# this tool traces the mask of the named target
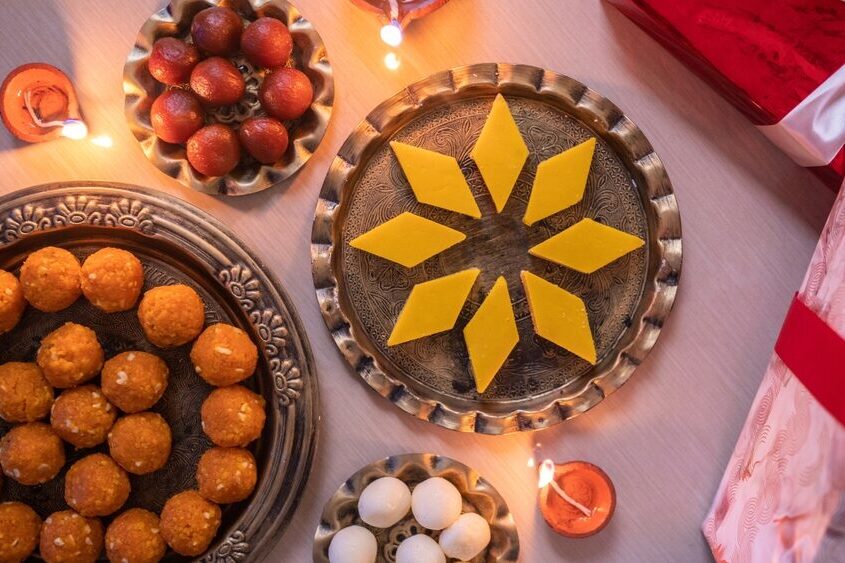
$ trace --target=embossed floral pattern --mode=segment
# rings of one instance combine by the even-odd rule
[[[207,555],[204,559],[207,563],[234,563],[244,561],[248,558],[250,550],[249,544],[245,541],[246,539],[245,533],[239,530],[234,532],[227,538],[220,545],[215,551]]]
[[[250,310],[254,308],[256,302],[260,297],[259,283],[251,271],[247,268],[239,264],[236,264],[219,272],[218,277],[224,285],[239,301],[242,307],[246,310]]]

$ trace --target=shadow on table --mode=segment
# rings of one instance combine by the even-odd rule
[[[666,50],[611,5],[600,2],[619,46],[620,60],[630,68],[632,75],[639,77],[641,83],[653,92],[655,98],[678,119],[692,125],[714,146],[721,152],[724,158],[752,176],[763,185],[785,205],[796,211],[802,219],[816,230],[821,230],[819,210],[821,205],[826,213],[834,197],[825,186],[808,171],[802,169],[757,131],[747,118],[723,99],[707,84],[685,67]],[[686,141],[670,131],[654,131],[645,126],[646,134],[654,140],[662,137],[668,144]],[[774,168],[760,165],[763,161],[776,163]],[[708,119],[715,113],[721,113],[721,119]],[[761,154],[772,156],[764,160],[760,158]]]
[[[67,74],[72,82],[76,83],[74,51],[70,43],[63,12],[55,0],[38,0],[38,9],[33,9],[31,0],[3,0],[0,4],[0,81],[11,71],[18,66],[29,63],[42,62],[56,66]],[[17,149],[29,145],[13,137],[5,128],[0,128],[0,152]]]

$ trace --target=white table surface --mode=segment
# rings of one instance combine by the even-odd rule
[[[0,4],[0,76],[22,63],[40,61],[60,66],[72,76],[93,135],[110,135],[115,144],[109,149],[67,140],[23,147],[0,130],[0,194],[46,182],[89,179],[133,183],[163,190],[196,204],[229,225],[281,279],[303,319],[317,362],[322,404],[321,440],[315,466],[299,509],[267,560],[309,562],[313,535],[323,503],[346,477],[371,461],[394,453],[428,451],[448,455],[471,465],[496,486],[509,503],[520,531],[521,561],[668,562],[709,561],[710,555],[699,529],[761,377],[790,298],[800,282],[834,195],[774,148],[741,115],[627,19],[597,0],[456,0],[412,26],[401,49],[402,65],[395,73],[385,69],[377,21],[345,0],[297,0],[302,13],[316,25],[328,48],[335,74],[336,100],[330,131],[313,159],[291,184],[239,199],[221,199],[192,192],[158,171],[146,160],[124,122],[121,77],[124,60],[143,21],[166,0],[3,0]],[[406,85],[436,71],[464,64],[493,61],[526,63],[552,69],[578,79],[615,101],[644,131],[666,165],[676,191],[683,221],[684,263],[678,299],[657,346],[626,386],[584,416],[546,431],[497,437],[459,434],[410,418],[368,388],[345,364],[325,328],[316,303],[310,273],[309,240],[314,207],[327,166],[351,129],[378,103]],[[613,477],[618,493],[618,510],[608,529],[588,540],[559,538],[546,527],[536,507],[536,476],[526,465],[536,442],[553,460],[586,459],[601,466]]]

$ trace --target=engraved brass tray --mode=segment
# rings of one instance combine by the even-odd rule
[[[257,560],[273,546],[295,511],[311,469],[316,448],[318,414],[318,387],[309,345],[289,298],[271,273],[225,227],[204,212],[159,192],[118,184],[68,183],[33,187],[0,198],[0,268],[16,273],[28,253],[47,245],[62,246],[81,258],[106,245],[128,249],[140,259],[145,269],[145,290],[158,285],[185,283],[197,289],[206,306],[206,323],[229,322],[247,331],[260,350],[257,374],[243,382],[266,399],[267,421],[261,438],[251,447],[258,463],[258,483],[252,497],[240,503],[223,507],[223,521],[214,542],[203,557],[210,562]],[[174,448],[165,468],[145,476],[130,475],[132,493],[124,509],[136,506],[159,512],[167,498],[179,491],[194,487],[197,459],[212,445],[201,430],[200,405],[212,388],[195,374],[189,357],[190,344],[171,350],[160,350],[146,341],[134,310],[107,315],[82,298],[60,313],[45,314],[28,307],[18,327],[0,337],[0,362],[33,360],[41,338],[70,319],[95,329],[107,358],[129,349],[140,349],[161,356],[170,368],[170,382],[162,399],[152,409],[162,415],[172,427]],[[68,462],[57,478],[37,487],[26,487],[5,479],[0,501],[19,500],[32,506],[44,518],[54,511],[65,509],[63,490],[64,473],[74,461],[94,451],[107,451],[106,447],[76,451],[67,446]],[[170,551],[165,561],[185,560]],[[0,420],[0,436],[10,427]]]
[[[471,468],[451,458],[428,453],[394,455],[364,467],[345,481],[325,505],[314,540],[313,559],[314,563],[328,563],[328,548],[335,533],[348,526],[355,524],[366,527],[375,534],[378,542],[377,563],[394,563],[397,546],[409,536],[419,533],[425,533],[437,539],[440,533],[427,530],[417,523],[410,512],[402,521],[387,529],[377,529],[364,524],[358,516],[357,505],[360,495],[369,483],[381,477],[390,476],[398,478],[413,488],[417,484],[430,477],[442,477],[457,487],[464,500],[463,512],[477,512],[490,523],[491,541],[487,548],[474,559],[471,563],[516,563],[519,553],[519,541],[514,519],[505,501],[494,487]]]
[[[453,430],[497,434],[546,428],[592,408],[629,378],[654,344],[674,301],[681,267],[681,229],[679,212],[668,174],[641,130],[610,101],[572,78],[527,65],[481,64],[440,72],[406,88],[377,107],[349,136],[327,173],[316,209],[312,233],[312,268],[318,302],[325,321],[344,357],[370,386],[407,413]],[[483,295],[501,274],[507,278],[521,340],[483,397],[476,392],[461,331],[479,305]],[[586,303],[599,361],[594,367],[535,334],[518,271],[529,270],[579,296]],[[389,348],[386,340],[414,284],[474,266],[482,271],[454,330]],[[477,167],[469,156],[497,93],[505,96],[531,153],[504,211],[496,214]],[[456,157],[484,216],[477,220],[418,203],[387,143],[393,139]],[[530,256],[528,250],[586,216],[644,238],[646,246],[588,276]],[[467,240],[411,269],[348,247],[349,241],[406,210],[467,233]],[[583,201],[529,228],[521,221],[538,162],[593,136],[597,138],[596,150]]]
[[[331,116],[334,93],[332,69],[322,40],[313,25],[287,0],[171,0],[167,7],[156,13],[142,26],[124,67],[123,78],[126,120],[148,159],[163,172],[189,187],[205,193],[228,195],[244,195],[264,190],[288,179],[306,163],[317,148],[325,133]],[[309,110],[300,118],[285,123],[289,133],[290,144],[282,160],[274,165],[263,165],[243,154],[241,163],[229,175],[222,177],[208,177],[197,173],[189,166],[183,146],[164,142],[155,137],[150,121],[150,111],[153,101],[166,87],[153,79],[146,66],[154,41],[168,35],[188,40],[193,16],[201,10],[214,5],[232,7],[248,21],[264,16],[274,17],[286,23],[293,39],[294,47],[290,64],[308,75],[314,89],[314,99]],[[240,70],[246,80],[246,93],[238,105],[222,107],[207,113],[207,121],[235,125],[254,115],[264,115],[258,99],[258,90],[264,74],[264,70],[254,68],[244,57],[239,56],[232,60]]]

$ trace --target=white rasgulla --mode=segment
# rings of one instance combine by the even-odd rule
[[[490,541],[491,535],[489,524],[483,517],[475,513],[465,513],[460,516],[457,521],[443,531],[440,536],[439,543],[447,557],[464,560],[471,560],[486,548]]]
[[[352,525],[337,532],[332,539],[328,552],[330,563],[375,563],[377,551],[377,541],[374,535],[364,527]]]
[[[440,477],[435,477],[425,480],[416,486],[412,495],[412,509],[414,517],[421,526],[433,530],[440,530],[449,526],[454,523],[462,512],[462,498],[460,493],[452,483]]]
[[[446,557],[442,550],[436,541],[427,535],[422,534],[418,534],[405,539],[399,546],[396,553],[396,563],[446,563]]]
[[[378,528],[387,528],[397,523],[407,514],[411,507],[411,493],[407,485],[399,479],[392,477],[382,477],[372,482],[364,489],[359,498],[358,505],[359,516],[365,523]]]

